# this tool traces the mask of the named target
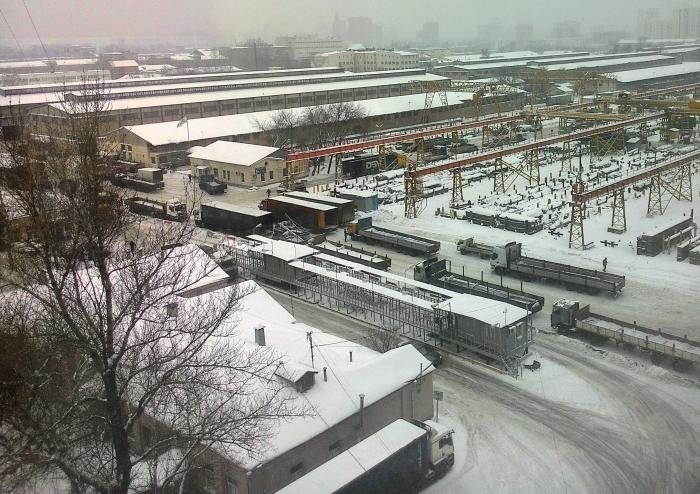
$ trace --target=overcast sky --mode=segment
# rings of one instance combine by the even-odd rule
[[[536,34],[547,35],[552,23],[561,20],[576,20],[581,22],[586,33],[593,27],[634,29],[637,23],[636,8],[661,6],[670,13],[672,7],[678,5],[697,4],[698,0],[518,0],[485,1],[481,0],[441,0],[434,2],[423,0],[125,0],[25,0],[44,41],[95,42],[142,40],[167,40],[185,36],[204,38],[211,36],[225,42],[243,41],[253,36],[272,41],[279,34],[330,34],[334,17],[367,16],[384,26],[385,31],[407,40],[415,39],[415,32],[426,21],[440,22],[440,34],[443,39],[471,39],[478,26],[496,17],[506,28],[522,21],[534,23]],[[21,0],[0,0],[0,7],[21,42],[36,45],[36,37]],[[5,45],[12,41],[7,26],[2,22],[0,26],[0,38]]]

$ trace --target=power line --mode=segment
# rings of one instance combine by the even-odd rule
[[[45,46],[40,36],[36,25],[30,12],[28,8],[25,0],[22,0],[26,11],[33,27],[36,35],[41,45],[43,50],[46,57],[47,58],[49,58],[49,56]]]
[[[1,15],[11,34],[19,50],[22,58],[26,58],[23,50],[15,34],[2,9],[0,9],[0,15]]]

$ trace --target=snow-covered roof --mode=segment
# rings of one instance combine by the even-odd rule
[[[323,79],[339,78],[338,73],[293,76],[285,77],[285,81],[289,81],[288,85],[263,85],[268,81],[264,78],[233,81],[238,87],[233,89],[187,92],[182,88],[207,87],[215,87],[220,85],[233,84],[231,80],[199,83],[182,83],[170,85],[164,84],[155,87],[141,88],[140,91],[183,89],[183,92],[150,96],[137,95],[110,100],[110,110],[118,110],[159,106],[263,97],[302,93],[344,90],[406,84],[416,80],[427,81],[446,80],[441,76],[425,73],[422,69],[404,69],[392,74],[390,70],[370,73],[343,74],[347,78],[323,83]],[[125,88],[109,88],[106,95],[127,92],[134,92],[135,88],[123,87]],[[269,82],[279,82],[280,78],[274,78]],[[312,82],[304,81],[312,78]]]
[[[251,144],[226,141],[217,141],[190,154],[190,159],[200,159],[244,166],[250,166],[266,158],[280,149],[278,148]]]
[[[280,196],[275,196],[272,200],[281,202],[293,205],[302,206],[313,209],[326,212],[338,209],[334,206],[294,197]]]
[[[273,437],[259,458],[255,459],[243,452],[232,456],[244,467],[251,468],[292,448],[300,445],[322,432],[359,412],[359,394],[365,394],[365,406],[369,406],[420,376],[421,364],[425,374],[432,371],[432,365],[410,344],[381,354],[355,343],[323,332],[323,328],[316,328],[297,322],[279,303],[252,281],[241,284],[243,292],[248,294],[241,300],[235,337],[251,345],[255,345],[255,327],[264,326],[266,346],[280,354],[280,360],[294,363],[288,365],[307,371],[327,368],[327,381],[317,376],[313,386],[301,395],[290,387],[291,396],[313,406],[314,415],[275,421],[272,425]],[[311,331],[314,350],[314,364],[312,366],[308,335]],[[352,363],[347,355],[350,350],[354,353]]]
[[[279,110],[268,111],[192,119],[189,119],[189,139],[186,125],[177,126],[178,121],[162,122],[129,126],[124,128],[155,146],[218,138],[256,133],[270,123]],[[411,111],[422,111],[425,100],[425,94],[413,94],[407,95],[356,101],[355,103],[363,110],[366,116],[378,116]],[[447,92],[448,105],[457,105],[471,99],[472,93]],[[301,116],[307,107],[287,109],[293,116]],[[438,97],[433,102],[433,108],[444,106],[442,102]],[[321,105],[322,108],[330,105]]]
[[[404,420],[399,419],[313,470],[277,492],[281,494],[324,494],[338,491],[355,479],[371,469],[426,433],[423,429]]]
[[[338,194],[348,196],[348,197],[367,198],[375,197],[379,194],[376,191],[367,189],[338,188]]]
[[[306,257],[317,252],[316,250],[306,245],[293,243],[280,240],[275,240],[259,235],[250,235],[246,238],[252,240],[258,245],[253,245],[248,248],[254,251],[263,252],[288,262]]]
[[[256,217],[270,216],[271,212],[261,210],[260,209],[233,204],[220,201],[208,201],[202,203],[202,207],[203,205],[209,206],[224,210]]]
[[[623,83],[635,82],[652,79],[697,73],[700,73],[700,62],[683,62],[683,63],[665,66],[655,67],[615,72],[610,74],[611,77]]]
[[[111,61],[110,60],[109,65],[113,67],[138,67],[138,63],[134,60],[114,60],[116,61]]]
[[[666,61],[670,62],[674,61],[673,57],[662,55],[649,55],[645,56],[624,57],[608,59],[581,61],[576,61],[546,65],[540,67],[550,71],[567,70],[572,70],[584,68],[593,68],[620,65],[632,63]]]
[[[292,191],[290,192],[286,192],[282,195],[289,197],[305,200],[308,200],[312,202],[315,200],[321,201],[321,200],[330,204],[345,205],[352,204],[352,200],[334,197],[333,196],[296,191]]]
[[[506,303],[492,300],[468,294],[456,294],[455,296],[438,304],[438,308],[456,314],[478,320],[487,324],[493,325],[506,326],[520,321],[528,316],[528,311],[519,307]]]

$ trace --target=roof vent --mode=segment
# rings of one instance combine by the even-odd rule
[[[254,328],[255,334],[255,343],[259,346],[265,346],[266,342],[265,341],[265,326],[263,325],[259,325]]]

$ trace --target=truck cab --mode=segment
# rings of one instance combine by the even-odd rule
[[[561,299],[553,304],[551,315],[551,327],[560,330],[564,329],[569,330],[576,330],[576,321],[585,319],[590,313],[590,306],[581,307],[579,302],[565,299]]]
[[[492,269],[497,272],[507,271],[510,267],[512,261],[520,257],[521,251],[521,244],[516,242],[510,242],[502,246],[495,246],[494,245],[490,263]]]
[[[166,201],[166,213],[167,215],[183,219],[186,213],[186,206],[181,200],[177,198],[173,198]]]
[[[429,461],[431,469],[436,477],[440,477],[454,465],[454,451],[453,438],[454,430],[440,423],[430,420],[420,423],[421,427],[428,431]]]

